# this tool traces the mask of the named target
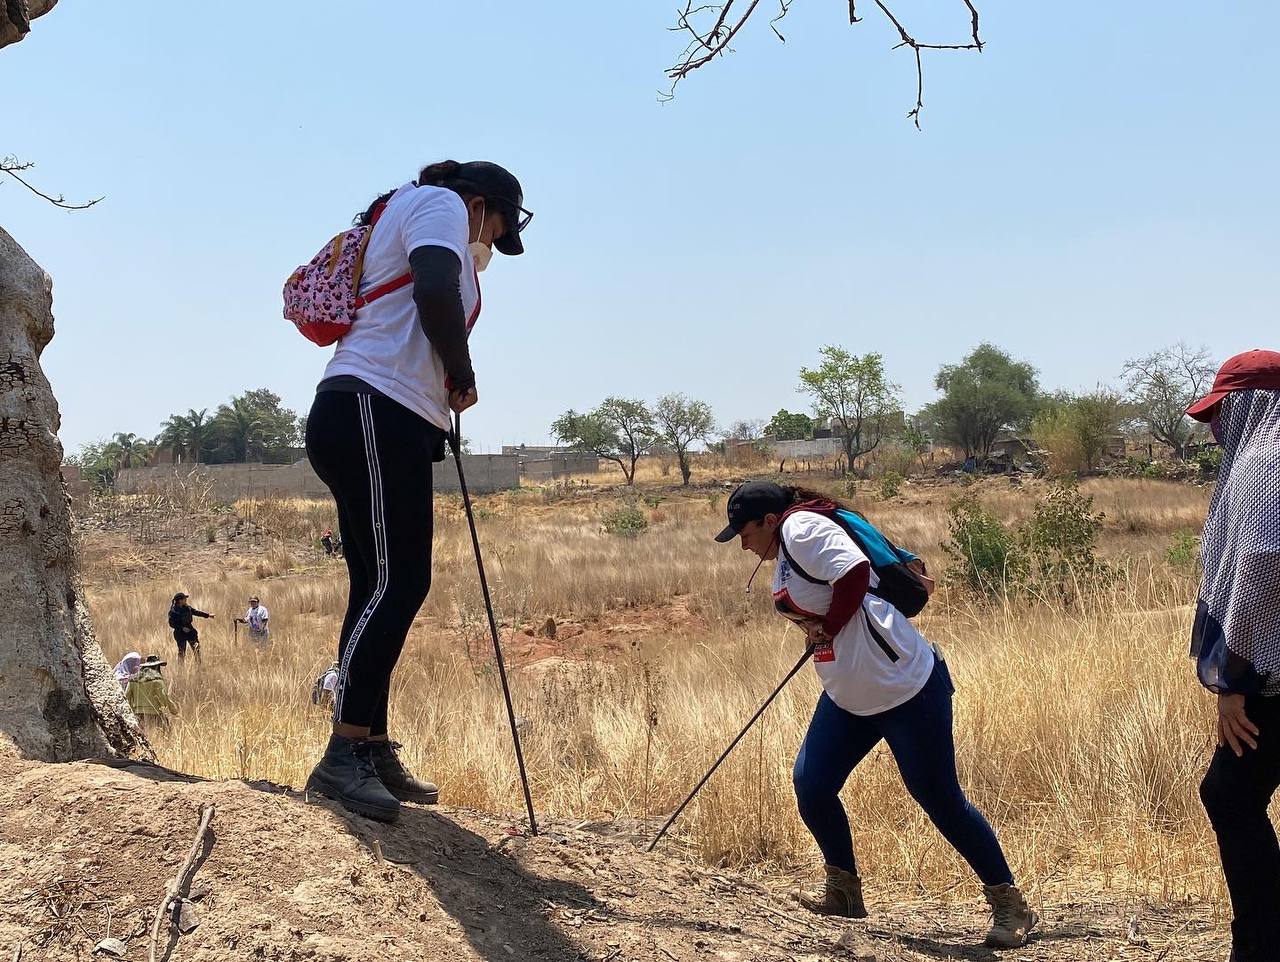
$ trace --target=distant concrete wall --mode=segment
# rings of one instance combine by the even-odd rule
[[[792,459],[804,460],[839,457],[844,453],[841,438],[830,437],[808,440],[768,441],[768,447],[773,460]]]
[[[132,494],[162,491],[194,474],[211,482],[213,498],[228,503],[242,498],[273,497],[326,498],[331,494],[305,459],[288,465],[236,464],[201,465],[186,464],[124,469],[116,474],[115,490],[120,493]],[[493,455],[463,455],[463,467],[470,491],[485,493],[519,487],[519,459],[513,456]],[[433,467],[433,490],[443,492],[459,491],[457,469],[450,457]]]
[[[520,475],[529,480],[554,480],[578,475],[599,473],[600,467],[600,460],[597,456],[578,453],[544,458],[522,458],[520,462]]]

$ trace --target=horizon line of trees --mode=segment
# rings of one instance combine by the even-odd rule
[[[208,408],[172,414],[162,423],[159,433],[150,438],[127,432],[117,432],[109,438],[87,443],[67,459],[67,463],[80,467],[84,478],[99,487],[111,486],[119,470],[150,465],[161,452],[167,453],[172,461],[211,464],[247,462],[262,463],[291,463],[297,456],[305,435],[306,418],[283,406],[281,398],[269,389],[261,388],[233,396],[210,413]]]
[[[1113,436],[1127,434],[1169,447],[1176,459],[1186,460],[1190,446],[1209,437],[1205,428],[1185,416],[1186,407],[1211,387],[1218,366],[1206,348],[1192,348],[1182,342],[1124,362],[1119,389],[1100,384],[1090,392],[1042,391],[1037,368],[984,341],[957,363],[942,365],[933,382],[941,396],[909,418],[904,414],[900,386],[888,378],[881,353],[856,355],[835,344],[821,347],[817,366],[800,368],[796,390],[811,400],[811,415],[780,409],[771,420],[741,420],[732,423],[718,438],[711,406],[681,394],[663,395],[652,407],[639,399],[610,396],[586,413],[569,409],[551,424],[552,435],[561,443],[618,464],[628,484],[634,483],[636,464],[645,455],[663,453],[676,457],[684,485],[690,483],[690,446],[699,441],[722,451],[730,443],[811,439],[819,424],[830,425],[831,435],[840,440],[846,472],[890,438],[918,456],[936,441],[962,450],[967,460],[988,458],[997,439],[1006,434],[1024,435],[1052,452],[1061,465],[1090,471],[1099,465]]]
[[[957,363],[941,365],[933,382],[941,397],[907,418],[898,385],[887,377],[882,353],[856,355],[835,344],[821,347],[816,366],[799,369],[796,391],[810,399],[810,414],[781,409],[769,420],[738,420],[720,432],[710,404],[678,392],[663,395],[653,402],[611,395],[586,412],[569,409],[552,422],[551,433],[559,443],[618,464],[628,484],[633,484],[637,462],[646,455],[674,456],[684,484],[690,483],[692,448],[700,442],[723,452],[729,444],[811,439],[821,423],[840,441],[846,472],[890,439],[918,456],[936,441],[956,448],[968,458],[986,459],[998,437],[1007,433],[1024,435],[1086,471],[1098,466],[1112,436],[1125,433],[1167,446],[1178,460],[1186,460],[1190,446],[1208,436],[1203,426],[1184,416],[1186,407],[1210,388],[1218,366],[1208,351],[1181,342],[1123,363],[1120,388],[1101,385],[1089,392],[1041,391],[1037,368],[984,341]],[[211,464],[239,462],[288,463],[297,457],[305,435],[305,417],[284,407],[279,396],[264,387],[233,396],[210,414],[208,408],[170,415],[152,439],[124,432],[82,446],[67,462],[80,466],[87,481],[109,487],[118,470],[150,464],[158,452],[167,452],[172,460]]]

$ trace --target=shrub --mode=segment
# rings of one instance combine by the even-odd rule
[[[1066,602],[1072,599],[1081,585],[1096,583],[1111,569],[1094,554],[1105,515],[1092,511],[1093,498],[1080,493],[1072,482],[1058,483],[1037,502],[1032,517],[1015,528],[1003,523],[970,492],[959,497],[948,507],[950,540],[941,547],[957,566],[961,585],[976,593],[986,595],[1020,592],[1051,594]]]
[[[1203,477],[1216,477],[1220,469],[1224,450],[1220,447],[1215,446],[1202,449],[1195,455],[1194,461]]]
[[[1020,551],[1025,559],[1024,572],[1029,585],[1067,599],[1073,594],[1073,588],[1081,582],[1094,582],[1109,569],[1096,557],[1095,548],[1105,517],[1101,512],[1094,514],[1092,497],[1084,494],[1071,482],[1060,482],[1038,501],[1031,518],[1022,525],[1019,533]]]
[[[889,500],[896,497],[905,479],[901,474],[895,471],[887,471],[880,479],[880,495],[883,500]]]
[[[1016,541],[1012,532],[970,492],[955,499],[948,508],[948,525],[950,541],[942,545],[944,551],[957,565],[961,582],[972,591],[982,594],[996,594],[1007,588],[1019,564]]]
[[[1190,531],[1181,531],[1176,534],[1166,552],[1166,562],[1173,567],[1188,569],[1196,567],[1199,563],[1200,553],[1200,538]]]
[[[644,513],[633,504],[620,507],[606,513],[602,519],[604,531],[609,534],[624,537],[633,538],[637,537],[647,529],[649,522]]]

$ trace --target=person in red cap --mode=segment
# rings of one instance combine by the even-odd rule
[[[1218,481],[1208,512],[1202,540],[1203,576],[1192,633],[1191,651],[1201,683],[1218,696],[1217,749],[1200,787],[1201,798],[1216,834],[1233,910],[1231,959],[1235,962],[1275,961],[1280,909],[1280,847],[1267,807],[1280,783],[1280,353],[1256,349],[1230,358],[1222,367],[1209,394],[1188,408],[1188,415],[1208,424],[1224,450]]]

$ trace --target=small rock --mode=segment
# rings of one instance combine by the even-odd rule
[[[199,902],[208,897],[212,892],[212,886],[207,883],[199,883],[192,887],[190,895],[191,901]]]
[[[177,927],[182,934],[188,934],[193,931],[199,926],[200,922],[194,903],[188,900],[184,899],[177,902],[174,913],[174,917]]]
[[[94,948],[94,953],[100,953],[121,958],[127,954],[127,947],[125,943],[118,939],[112,937],[108,937],[100,941]]]
[[[877,957],[872,947],[868,945],[862,934],[855,929],[849,927],[839,938],[837,945],[848,953],[848,958],[854,962],[877,962]]]

